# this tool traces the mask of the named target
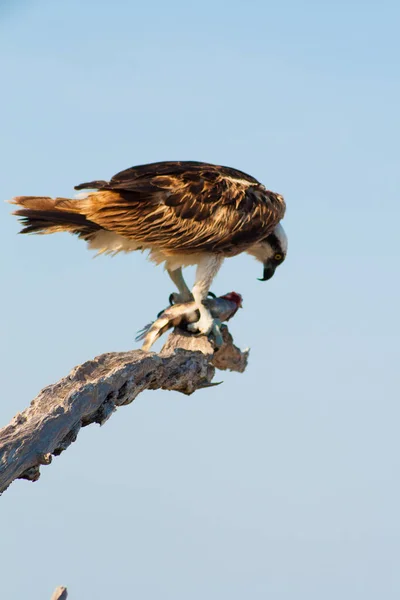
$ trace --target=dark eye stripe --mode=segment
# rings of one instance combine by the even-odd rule
[[[281,253],[280,252],[281,249],[279,241],[275,234],[270,234],[266,239],[266,240],[275,252]]]

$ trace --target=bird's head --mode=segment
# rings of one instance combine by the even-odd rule
[[[277,267],[282,264],[286,257],[288,242],[286,234],[281,224],[278,224],[270,235],[266,238],[250,248],[247,252],[252,255],[258,260],[263,263],[263,277],[258,280],[262,281],[267,281],[273,276]]]

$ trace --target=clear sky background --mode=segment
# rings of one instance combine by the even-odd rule
[[[238,344],[251,347],[251,361],[246,374],[223,374],[224,385],[188,397],[170,392],[146,392],[103,426],[83,429],[77,442],[43,471],[39,483],[17,482],[0,498],[1,599],[48,599],[56,585],[68,585],[71,599],[139,598],[143,600],[262,600],[398,599],[400,594],[399,371],[399,33],[400,8],[396,1],[260,1],[146,2],[88,0],[3,2],[0,14],[1,108],[1,199],[19,195],[72,195],[75,183],[106,178],[129,166],[160,160],[202,160],[241,168],[285,196],[288,207],[285,223],[290,243],[288,259],[269,283],[260,283],[261,266],[247,255],[226,261],[212,289],[219,294],[234,290],[244,295],[244,308],[230,326]],[[60,379],[74,366],[101,353],[133,348],[135,332],[164,307],[172,286],[166,274],[139,254],[93,259],[82,242],[68,235],[17,237],[18,225],[8,204],[0,205],[1,283],[1,425],[26,406],[41,388]]]

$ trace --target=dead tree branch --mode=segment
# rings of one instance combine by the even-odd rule
[[[227,327],[222,326],[224,344],[217,352],[205,337],[195,337],[176,330],[169,337],[161,353],[146,353],[140,350],[116,353],[106,353],[73,369],[71,373],[58,382],[43,389],[25,410],[15,416],[9,425],[0,430],[0,494],[17,478],[35,481],[40,477],[40,466],[51,464],[53,455],[57,456],[75,441],[81,428],[92,423],[104,424],[118,407],[130,404],[143,390],[174,390],[188,395],[199,389],[212,385],[215,368],[243,372],[247,365],[248,351],[241,352],[233,343]]]
[[[62,586],[60,586],[56,588],[56,589],[53,593],[51,600],[66,600],[68,596],[67,590],[68,589]]]

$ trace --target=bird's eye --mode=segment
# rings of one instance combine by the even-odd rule
[[[283,257],[283,255],[279,253],[277,253],[276,255],[275,253],[274,259],[277,261],[281,261]]]

